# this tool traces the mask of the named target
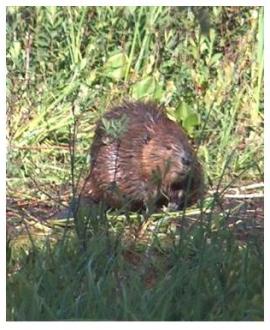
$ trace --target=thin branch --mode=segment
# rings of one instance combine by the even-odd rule
[[[264,182],[259,182],[261,183],[256,183],[244,186],[242,186],[241,185],[240,190],[248,190],[255,189],[264,188]]]
[[[25,64],[25,84],[28,85],[30,77],[29,76],[30,59],[30,55],[32,46],[32,39],[33,39],[32,35],[28,30],[27,37],[25,53],[25,59],[26,57]]]
[[[253,194],[224,194],[224,198],[239,199],[245,199],[260,198],[264,198],[264,194],[262,193],[255,193]]]

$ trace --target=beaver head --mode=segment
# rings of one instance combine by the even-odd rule
[[[161,123],[155,127],[155,131],[149,134],[148,138],[142,149],[142,154],[141,163],[144,177],[148,178],[152,177],[154,181],[160,180],[161,186],[168,187],[174,184],[184,181],[187,176],[190,172],[193,165],[196,160],[196,158],[191,146],[183,130],[174,122],[168,120]]]

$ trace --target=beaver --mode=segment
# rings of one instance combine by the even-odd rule
[[[89,175],[85,181],[82,196],[90,198],[94,202],[104,202],[106,206],[113,209],[125,207],[129,210],[136,211],[146,209],[156,210],[166,207],[172,210],[179,210],[194,203],[202,196],[203,188],[203,170],[190,143],[184,131],[178,124],[167,117],[164,110],[153,102],[125,101],[122,105],[113,107],[97,124],[90,153],[91,159],[91,167]]]

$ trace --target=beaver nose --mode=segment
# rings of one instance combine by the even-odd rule
[[[185,154],[181,156],[181,158],[182,164],[186,166],[190,166],[192,162],[192,156],[189,154]]]

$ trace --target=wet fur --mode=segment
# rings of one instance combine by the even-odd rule
[[[126,127],[117,137],[111,136],[104,128],[102,121],[98,122],[91,150],[91,169],[82,194],[97,202],[102,201],[106,203],[108,207],[115,208],[126,207],[132,210],[142,209],[151,205],[156,209],[167,205],[174,209],[180,209],[195,202],[202,195],[203,179],[202,169],[184,131],[178,124],[168,119],[163,110],[152,103],[133,102],[127,102],[122,105],[113,108],[103,116],[107,120],[122,120],[124,115]],[[181,160],[182,155],[188,155],[193,158],[191,166],[185,166]]]

